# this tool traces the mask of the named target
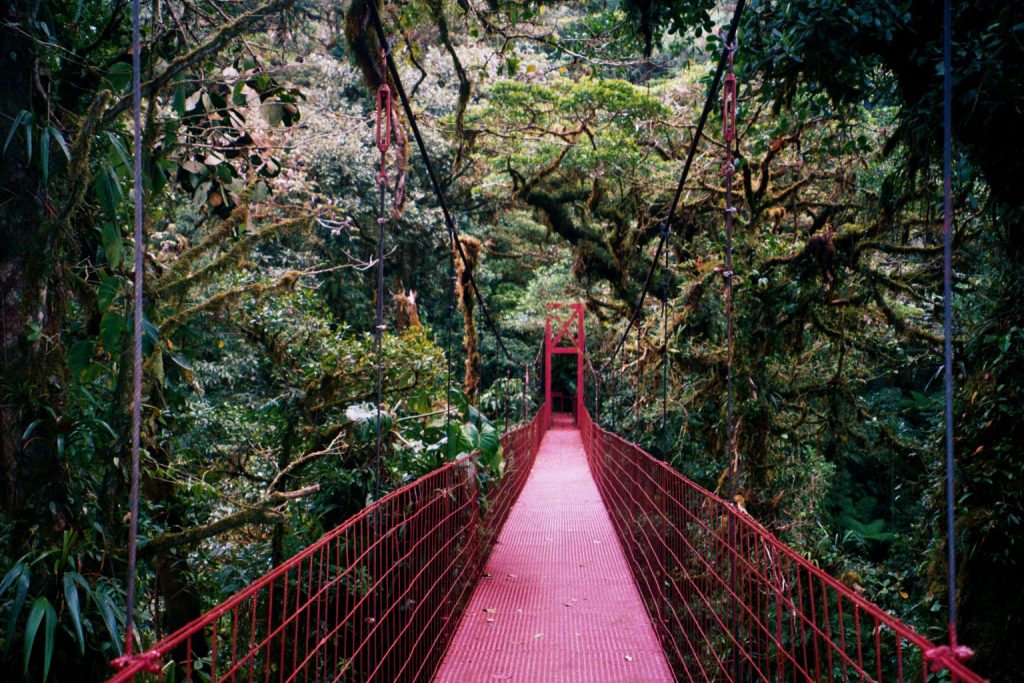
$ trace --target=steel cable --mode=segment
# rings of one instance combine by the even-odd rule
[[[137,574],[138,516],[139,501],[142,406],[143,337],[144,232],[143,223],[142,136],[141,111],[141,37],[140,0],[133,0],[131,12],[132,30],[132,96],[133,118],[133,179],[134,225],[133,360],[130,493],[129,508],[128,571],[126,590],[125,655],[130,655],[133,650],[134,625]]]
[[[954,490],[955,481],[953,400],[952,303],[952,184],[951,172],[952,152],[951,132],[952,122],[952,21],[951,0],[943,0],[943,197],[944,221],[943,254],[944,328],[945,442],[947,546],[948,615],[951,646],[957,646],[957,609]]]
[[[723,50],[721,55],[687,154],[683,169],[665,222],[669,230],[661,236],[645,280],[641,294],[633,311],[626,329],[621,336],[611,355],[600,368],[601,373],[609,368],[621,350],[630,332],[638,320],[652,282],[654,273],[663,250],[670,236],[671,226],[696,153],[696,149],[701,137],[717,93],[726,62],[727,51]],[[725,39],[725,44],[729,45],[734,43],[739,21],[745,4],[745,0],[738,0]]]
[[[485,324],[494,333],[498,347],[509,362],[514,365],[522,364],[510,354],[499,332],[483,295],[473,275],[471,267],[463,248],[456,224],[453,218],[424,141],[407,95],[401,81],[397,67],[390,53],[386,50],[385,57],[387,66],[418,148],[434,193],[448,229],[450,238],[465,268],[465,272],[484,317]],[[375,2],[369,2],[370,14],[381,46],[388,45],[387,35]]]

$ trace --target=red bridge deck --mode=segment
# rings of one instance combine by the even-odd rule
[[[532,473],[508,519],[435,680],[444,683],[472,683],[478,681],[555,682],[654,682],[674,680],[586,461],[579,431],[570,423],[560,422],[545,436]]]

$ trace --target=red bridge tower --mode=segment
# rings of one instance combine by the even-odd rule
[[[552,366],[553,354],[575,354],[577,370],[576,394],[574,398],[574,415],[578,420],[584,408],[584,396],[585,340],[584,319],[585,305],[581,302],[573,303],[552,303],[547,305],[549,310],[545,324],[544,357],[544,409],[547,429],[552,425]]]

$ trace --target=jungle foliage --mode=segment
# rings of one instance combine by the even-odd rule
[[[475,447],[485,450],[483,477],[501,476],[500,431],[535,408],[538,397],[501,355],[452,257],[437,207],[399,113],[390,175],[399,195],[388,207],[383,466],[375,470],[372,264],[378,223],[372,93],[382,78],[364,0],[338,4],[290,0],[144,2],[143,96],[147,243],[134,245],[131,236],[130,27],[126,0],[14,0],[0,23],[0,59],[7,86],[0,94],[0,510],[0,667],[6,680],[100,680],[123,644],[133,252],[145,249],[145,375],[140,635],[145,645],[190,620],[367,504],[379,479],[385,492]],[[752,515],[849,585],[938,640],[944,640],[941,376],[941,3],[930,0],[749,0],[736,61],[741,90],[736,246],[736,379],[742,503]],[[585,300],[592,356],[599,367],[636,303],[721,45],[715,34],[733,4],[701,0],[558,3],[414,0],[381,5],[401,71],[457,218],[475,254],[472,270],[514,358],[533,362],[548,301]],[[956,2],[954,72],[955,331],[961,639],[978,649],[977,670],[996,679],[1012,675],[1005,654],[1021,647],[1021,592],[1005,593],[1024,564],[1022,231],[1024,11],[1017,2]],[[602,386],[601,418],[713,491],[727,473],[724,438],[723,185],[720,117],[709,121],[671,233],[669,267],[659,267],[644,316]]]

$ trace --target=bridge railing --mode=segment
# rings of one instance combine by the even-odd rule
[[[489,551],[529,475],[544,431],[543,420],[536,416],[531,422],[502,436],[506,471],[500,481],[488,488],[480,483],[476,454],[467,455],[383,497],[307,548],[193,622],[148,649],[120,662],[122,669],[109,681],[378,681],[385,682],[429,680],[439,664],[486,561]]]
[[[693,483],[637,446],[595,425],[586,412],[579,421],[590,465],[648,610],[676,673],[683,680],[728,681],[868,681],[939,680],[933,669],[947,669],[944,680],[983,681],[944,647],[937,648],[914,630],[808,562],[737,507]]]

